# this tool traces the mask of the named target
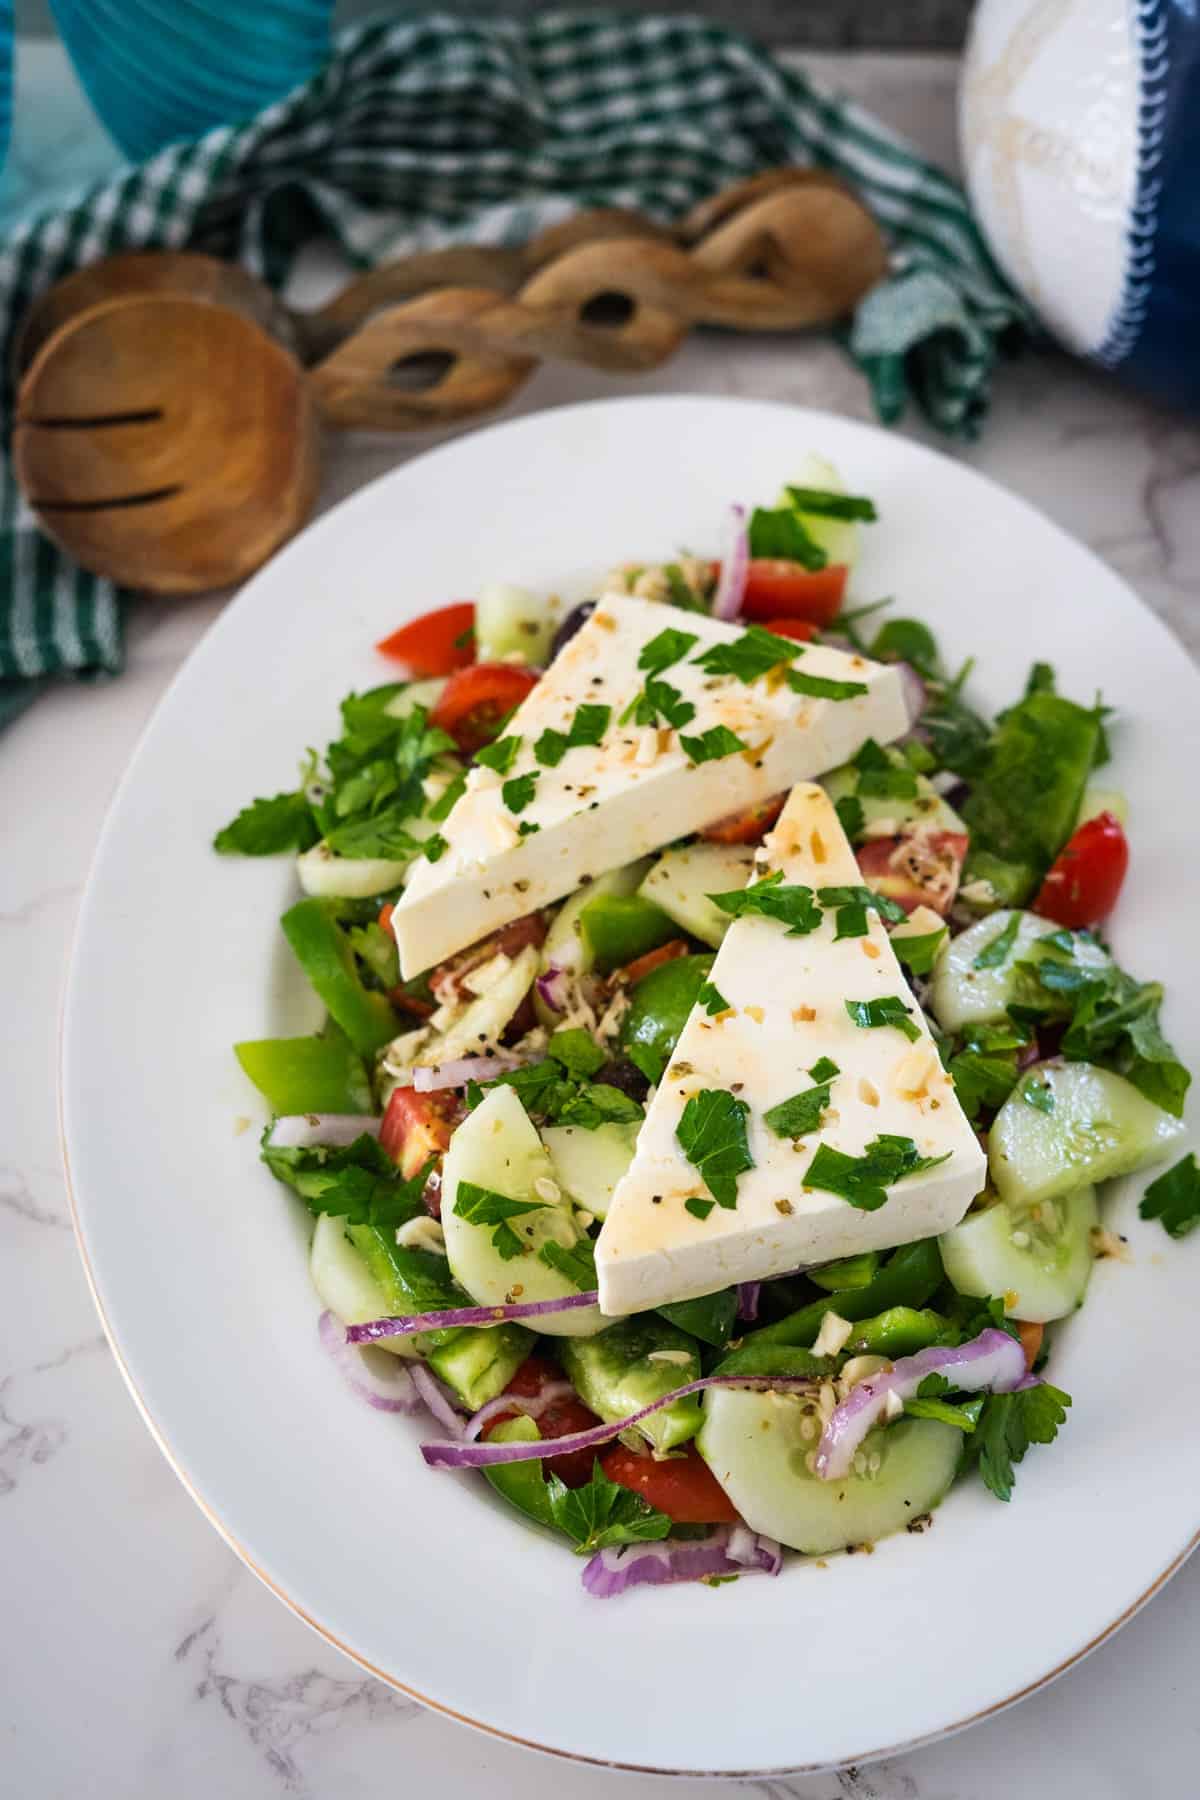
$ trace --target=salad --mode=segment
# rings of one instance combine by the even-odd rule
[[[584,1588],[608,1598],[634,1585],[779,1573],[786,1550],[817,1558],[923,1528],[957,1478],[979,1479],[1004,1502],[1028,1447],[1055,1440],[1071,1400],[1047,1375],[1055,1325],[1084,1303],[1093,1259],[1124,1250],[1103,1221],[1104,1182],[1178,1155],[1188,1075],[1159,1028],[1162,987],[1118,966],[1102,934],[1129,871],[1125,800],[1102,785],[1112,723],[1104,703],[1067,697],[1044,662],[994,720],[979,715],[928,628],[885,602],[846,604],[860,531],[876,527],[876,506],[813,456],[771,506],[733,509],[721,558],[621,564],[577,605],[502,585],[420,616],[377,646],[392,679],[342,702],[340,736],[304,761],[295,789],[253,802],[214,838],[219,853],[295,856],[300,893],[280,927],[328,1016],[315,1036],[238,1043],[236,1057],[271,1109],[261,1159],[313,1216],[311,1263],[322,1339],[353,1389],[377,1409],[426,1416],[431,1469],[476,1471],[502,1501],[585,1555]],[[1200,1223],[1200,1173],[1190,1152],[1147,1186],[1140,1211],[1180,1237]]]

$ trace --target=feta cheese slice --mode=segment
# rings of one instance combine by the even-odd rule
[[[843,700],[797,693],[774,670],[749,683],[732,674],[712,675],[695,661],[705,650],[740,640],[746,628],[623,595],[606,595],[510,720],[505,736],[519,738],[519,748],[504,774],[478,766],[442,828],[447,847],[435,863],[419,860],[391,920],[406,980],[515,918],[563,897],[588,880],[849,759],[869,736],[886,743],[904,732],[909,724],[898,671],[820,645],[796,646],[795,673],[828,681],[860,684],[866,691]],[[670,628],[696,639],[660,676],[695,713],[677,730],[660,718],[652,727],[619,721],[647,679],[638,658],[647,644]],[[552,766],[538,760],[535,748],[544,731],[568,734],[580,706],[611,709],[600,743],[574,745]],[[722,726],[738,735],[747,749],[695,763],[679,740]]]
[[[811,934],[791,937],[783,921],[743,914],[728,929],[709,978],[728,1008],[711,1015],[702,1004],[693,1009],[640,1130],[635,1158],[615,1192],[596,1253],[601,1310],[617,1316],[705,1294],[729,1285],[940,1233],[956,1223],[984,1184],[987,1163],[877,914],[869,913],[867,935],[837,939],[836,909],[828,906]],[[862,886],[861,876],[831,801],[819,786],[796,786],[761,854],[761,874],[780,872],[784,883],[810,887]],[[711,1206],[703,1218],[688,1212],[686,1202],[712,1200],[701,1173],[685,1156],[676,1135],[688,1099],[705,1089],[723,1089],[747,1104],[747,1144],[755,1165],[737,1176],[735,1209]],[[805,1185],[804,1176],[821,1144],[856,1158],[882,1133],[913,1140],[921,1157],[948,1159],[894,1183],[877,1211],[860,1210],[836,1193]],[[777,1136],[763,1119],[767,1110],[814,1085],[809,1070],[823,1058],[838,1065],[818,1128],[797,1139]],[[845,1003],[897,996],[918,1035],[912,1041],[894,1025],[858,1026]]]

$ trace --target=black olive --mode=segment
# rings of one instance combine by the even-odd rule
[[[595,599],[589,599],[574,607],[561,621],[552,640],[551,657],[556,657],[564,646],[579,630],[593,611],[598,603]]]
[[[598,1081],[614,1087],[639,1102],[644,1100],[649,1085],[644,1075],[632,1062],[622,1057],[618,1057],[605,1064],[596,1077]]]

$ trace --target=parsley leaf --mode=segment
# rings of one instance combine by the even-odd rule
[[[714,985],[710,982],[705,982],[698,991],[696,1004],[702,1005],[709,1016],[714,1016],[726,1011],[730,1010],[729,1003]]]
[[[799,671],[788,670],[785,677],[787,684],[794,692],[805,695],[839,701],[859,696],[868,693],[868,686],[862,682],[844,681],[809,675]]]
[[[865,830],[865,813],[860,800],[854,795],[847,794],[840,797],[835,804],[835,809],[843,830],[852,844]]]
[[[802,513],[850,521],[875,522],[878,516],[874,503],[866,497],[818,489],[788,485],[785,490],[793,506]]]
[[[1148,1186],[1139,1207],[1140,1216],[1146,1219],[1158,1218],[1167,1232],[1176,1239],[1185,1236],[1200,1223],[1200,1174],[1194,1152],[1187,1155]]]
[[[434,823],[444,822],[466,790],[466,776],[464,771],[453,778],[438,798],[429,804],[426,810],[426,816]]]
[[[1023,1391],[989,1395],[984,1403],[977,1426],[974,1442],[978,1452],[980,1473],[985,1484],[996,1497],[1004,1501],[1011,1499],[1014,1482],[1014,1464],[1020,1462],[1031,1444],[1053,1442],[1071,1404],[1070,1395],[1045,1382]]]
[[[456,1216],[481,1227],[494,1226],[491,1241],[501,1258],[506,1261],[525,1253],[529,1248],[509,1222],[512,1219],[545,1209],[542,1203],[516,1200],[474,1183],[459,1181],[453,1210]]]
[[[823,1083],[829,1082],[841,1072],[838,1065],[833,1060],[826,1056],[822,1056],[808,1071],[814,1082]]]
[[[502,799],[505,806],[512,814],[519,814],[533,801],[538,776],[538,772],[534,771],[518,777],[511,778],[504,783],[501,790]]]
[[[435,863],[441,859],[448,847],[447,839],[439,833],[434,833],[424,840],[422,844],[423,853],[428,862]]]
[[[720,724],[708,729],[698,736],[680,735],[680,744],[693,765],[722,759],[736,753],[745,751],[750,747],[727,726]]]
[[[881,1134],[869,1143],[861,1157],[852,1157],[823,1144],[819,1146],[803,1178],[804,1184],[837,1194],[860,1210],[876,1211],[887,1199],[886,1188],[913,1174],[935,1166],[947,1159],[950,1153],[934,1158],[922,1157],[913,1139],[892,1134]]]
[[[927,933],[895,932],[891,938],[892,946],[898,956],[914,975],[926,975],[931,972],[941,948],[947,937],[948,928],[943,926]]]
[[[830,1103],[830,1087],[828,1082],[823,1082],[797,1094],[769,1109],[763,1115],[764,1121],[777,1136],[794,1140],[820,1128],[822,1114]]]
[[[672,1522],[668,1516],[652,1507],[632,1490],[609,1480],[596,1461],[590,1482],[580,1487],[568,1489],[558,1476],[551,1475],[547,1482],[549,1505],[554,1524],[573,1540],[578,1555],[591,1555],[604,1548],[621,1544],[662,1539],[669,1535]]]
[[[706,1220],[714,1208],[715,1202],[711,1200],[695,1197],[685,1200],[685,1210],[694,1216],[702,1220]]]
[[[503,775],[509,772],[521,748],[522,738],[518,735],[510,735],[498,738],[480,748],[475,754],[475,761]]]
[[[684,1107],[675,1135],[688,1160],[696,1167],[717,1203],[728,1210],[737,1205],[737,1178],[743,1172],[755,1166],[747,1142],[746,1121],[749,1111],[747,1104],[725,1090],[704,1089],[691,1097]]]
[[[904,1410],[906,1415],[921,1418],[930,1418],[951,1425],[968,1434],[975,1432],[984,1403],[982,1396],[963,1403],[952,1403],[936,1398],[918,1398],[905,1402]]]
[[[398,803],[382,812],[354,819],[327,832],[325,840],[330,850],[346,859],[377,858],[407,861],[423,847],[407,828],[407,822],[412,816],[412,810],[402,803]]]
[[[775,919],[788,925],[788,936],[806,935],[820,926],[822,915],[811,888],[800,884],[784,884],[781,871],[775,872],[742,890],[706,896],[719,908],[734,918],[755,914]]]
[[[518,827],[519,837],[525,837],[534,834],[540,830],[540,825],[535,822],[522,820]]]
[[[512,1086],[527,1112],[545,1123],[570,1124],[591,1130],[605,1123],[636,1123],[645,1116],[641,1104],[613,1085],[586,1078],[576,1080],[565,1065],[572,1060],[578,1068],[587,1060],[587,1052],[573,1040],[554,1048],[556,1040],[588,1039],[585,1032],[572,1030],[557,1032],[548,1047],[549,1053],[544,1060],[512,1070],[485,1084],[472,1083],[468,1087],[468,1105],[473,1109],[482,1100],[485,1090],[498,1085]]]
[[[317,842],[320,835],[305,793],[298,791],[255,800],[240,812],[232,822],[217,833],[213,840],[213,848],[221,854],[271,855],[290,850],[305,851]]]
[[[975,1119],[983,1108],[998,1109],[1009,1096],[1018,1079],[1018,1052],[1030,1042],[1030,1034],[1024,1027],[1008,1023],[982,1023],[968,1026],[960,1050],[945,1064],[954,1082],[959,1102],[968,1118]]]
[[[902,922],[907,916],[903,908],[889,898],[865,886],[846,885],[825,887],[817,890],[817,900],[824,908],[837,909],[835,941],[865,936],[868,928],[867,913],[872,910],[882,918],[892,923]]]
[[[848,1000],[844,1002],[847,1014],[855,1025],[861,1028],[879,1028],[891,1026],[897,1029],[910,1041],[917,1041],[921,1034],[903,1000],[898,996],[884,996],[875,999],[863,1000]]]
[[[638,668],[652,675],[659,674],[683,658],[698,641],[697,635],[674,627],[668,627],[646,643],[639,654],[637,662]]]
[[[620,723],[625,723],[631,718],[640,726],[653,727],[662,722],[678,730],[690,722],[695,715],[695,707],[673,686],[657,677],[651,677],[621,715]]]
[[[749,526],[749,550],[752,558],[780,559],[794,562],[811,571],[823,569],[828,563],[827,553],[807,529],[791,506],[772,510],[755,508]]]
[[[427,1166],[407,1181],[375,1138],[365,1133],[346,1147],[281,1148],[269,1145],[269,1126],[263,1137],[261,1156],[273,1175],[296,1192],[315,1216],[325,1213],[345,1218],[348,1223],[374,1225],[391,1232],[423,1211],[422,1195],[429,1171]]]
[[[567,734],[549,727],[543,731],[534,746],[534,754],[539,763],[553,767],[559,764],[568,750],[575,747],[598,745],[602,740],[611,718],[611,706],[585,703],[578,706]]]
[[[741,637],[730,642],[713,645],[691,660],[712,676],[731,675],[746,683],[751,683],[783,663],[792,663],[802,652],[802,646],[795,641],[777,636],[760,626],[752,625]]]
[[[1014,948],[1023,918],[1021,910],[1014,910],[1003,928],[984,948],[975,958],[972,967],[977,970],[999,968],[1007,962]]]
[[[596,1073],[606,1060],[606,1055],[586,1030],[577,1027],[556,1030],[547,1043],[547,1054],[561,1065],[573,1079],[584,1080]]]
[[[581,1292],[595,1291],[597,1280],[593,1243],[585,1236],[569,1248],[551,1239],[542,1244],[537,1254],[542,1264],[564,1275]]]

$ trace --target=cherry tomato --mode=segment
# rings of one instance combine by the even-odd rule
[[[449,1148],[454,1101],[441,1093],[417,1093],[413,1088],[397,1088],[390,1097],[382,1122],[380,1134],[381,1147],[398,1166],[405,1180],[413,1179],[431,1158],[438,1158]]]
[[[637,1493],[651,1505],[678,1523],[736,1523],[740,1517],[731,1501],[693,1445],[688,1444],[686,1456],[657,1461],[651,1456],[642,1456],[617,1442],[601,1457],[601,1466],[608,1479]]]
[[[681,938],[671,940],[613,971],[611,979],[614,985],[631,986],[662,964],[688,954],[689,948],[687,940]]]
[[[1041,1349],[1045,1329],[1044,1324],[1039,1322],[1019,1321],[1017,1327],[1019,1338],[1025,1355],[1027,1370],[1032,1370]]]
[[[816,623],[808,619],[792,617],[781,617],[768,620],[765,628],[773,634],[800,642],[809,642],[817,636],[820,628]]]
[[[778,794],[757,805],[726,816],[702,831],[699,835],[707,841],[730,845],[756,843],[774,823],[782,809],[786,795]]]
[[[1032,906],[1035,913],[1073,930],[1093,925],[1106,918],[1116,904],[1128,867],[1129,857],[1128,843],[1120,822],[1110,812],[1103,812],[1078,827],[1050,869]]]
[[[473,602],[457,602],[421,615],[382,640],[375,646],[379,652],[405,665],[410,678],[423,678],[447,675],[471,665],[474,655],[473,634],[475,607]]]
[[[499,723],[527,696],[539,678],[536,672],[517,665],[493,662],[476,664],[453,673],[429,716],[429,724],[448,732],[464,752],[472,753],[492,739]]]
[[[755,558],[750,561],[742,608],[746,618],[764,623],[786,617],[806,620],[818,626],[830,625],[840,610],[849,570],[845,565],[834,565],[812,572],[792,561]]]
[[[942,831],[922,831],[904,835],[873,839],[859,845],[855,853],[863,876],[873,890],[895,901],[909,914],[924,904],[944,916],[948,913],[956,895],[969,841],[967,834]]]
[[[587,1429],[599,1423],[598,1418],[573,1394],[551,1402],[536,1420],[541,1437],[548,1439]],[[560,1383],[565,1379],[562,1370],[543,1358],[531,1356],[516,1371],[505,1391],[526,1398],[536,1398],[548,1383]],[[595,1452],[590,1450],[542,1459],[545,1473],[556,1475],[570,1488],[584,1486],[591,1478]],[[513,1413],[496,1414],[484,1431],[486,1437],[503,1420],[517,1415]]]

